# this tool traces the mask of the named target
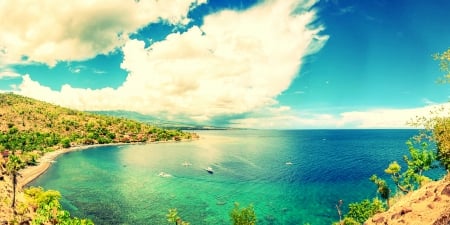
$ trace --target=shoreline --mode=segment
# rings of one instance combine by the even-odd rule
[[[78,151],[82,151],[87,150],[98,147],[109,146],[133,145],[144,144],[174,143],[197,140],[201,138],[196,138],[194,139],[189,139],[178,141],[172,140],[166,141],[144,142],[122,143],[95,144],[91,145],[82,145],[74,146],[67,148],[61,148],[54,151],[45,153],[44,155],[37,160],[38,164],[34,166],[28,166],[20,171],[20,175],[18,178],[17,186],[19,190],[23,190],[24,187],[36,179],[47,171],[58,157],[67,153]]]
[[[75,146],[67,148],[61,148],[54,151],[45,153],[43,156],[38,159],[38,164],[34,166],[28,166],[20,171],[20,176],[17,183],[17,188],[21,189],[44,173],[49,169],[56,158],[67,153],[86,150],[93,148],[104,146],[115,146],[132,144],[134,143],[112,143],[108,144],[101,144],[87,145]]]

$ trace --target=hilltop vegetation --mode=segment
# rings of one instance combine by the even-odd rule
[[[196,138],[195,134],[187,133],[176,130],[168,130],[146,124],[132,120],[127,119],[89,113],[68,109],[14,94],[0,94],[0,147],[4,150],[20,150],[24,152],[36,151],[50,151],[62,147],[68,147],[78,145],[103,144],[110,143],[149,142],[159,141],[178,140]]]

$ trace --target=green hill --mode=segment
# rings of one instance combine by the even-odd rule
[[[117,143],[146,142],[178,140],[197,138],[196,134],[188,133],[177,130],[171,130],[165,129],[148,124],[129,119],[83,112],[62,107],[10,93],[0,94],[0,151],[11,150],[16,150],[24,152],[38,151],[42,152],[49,151],[59,148],[81,145]]]

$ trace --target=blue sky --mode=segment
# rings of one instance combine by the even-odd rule
[[[101,1],[77,1],[56,3],[49,0],[37,1],[0,1],[0,14],[9,19],[0,21],[0,92],[13,92],[64,106],[82,110],[130,110],[168,120],[223,126],[257,128],[403,128],[412,117],[425,114],[435,106],[449,107],[450,85],[437,85],[436,80],[442,73],[432,55],[450,48],[450,30],[447,25],[450,2],[446,0],[423,1],[389,0],[362,1],[358,0],[323,0],[233,1],[229,0],[135,1],[111,0],[106,5]]]

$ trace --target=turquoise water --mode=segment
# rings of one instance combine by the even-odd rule
[[[229,214],[234,202],[239,202],[243,207],[253,203],[258,219],[258,224],[328,224],[339,219],[334,205],[341,199],[346,203],[375,197],[375,186],[367,179],[374,173],[381,175],[390,161],[399,160],[408,152],[404,141],[418,132],[414,130],[311,130],[277,131],[238,130],[234,131],[199,131],[201,139],[197,141],[174,143],[114,146],[106,146],[84,151],[72,152],[58,158],[56,163],[44,174],[30,185],[59,190],[63,196],[63,204],[74,216],[91,218],[97,224],[168,224],[165,216],[170,208],[177,208],[181,217],[192,224],[230,224]],[[216,173],[210,175],[203,169],[210,165]],[[169,177],[158,176],[161,172],[173,175]],[[184,167],[182,162],[191,162],[192,166]]]

